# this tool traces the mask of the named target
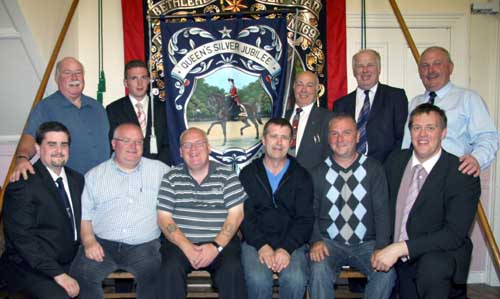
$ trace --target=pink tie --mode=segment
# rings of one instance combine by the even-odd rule
[[[144,132],[146,129],[146,116],[144,112],[142,103],[138,103],[135,105],[137,109],[137,118],[139,122],[141,129]]]
[[[403,216],[398,241],[409,240],[408,235],[406,230],[406,226],[411,209],[414,204],[422,186],[427,176],[427,172],[423,166],[418,164],[413,167],[412,172],[412,177],[411,182],[409,188],[407,197],[403,212]]]

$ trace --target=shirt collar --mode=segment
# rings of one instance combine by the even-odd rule
[[[303,109],[302,110],[302,114],[300,115],[308,114],[310,113],[313,107],[314,104],[315,106],[315,101],[314,101],[310,104],[299,108]],[[300,107],[296,104],[295,103],[294,110],[294,114],[296,110],[296,109]]]
[[[437,97],[439,98],[443,98],[449,91],[452,87],[452,84],[450,80],[449,82],[445,84],[442,88],[436,91],[435,92]],[[430,91],[426,91],[426,97],[430,97],[429,96]]]
[[[377,90],[379,83],[377,82],[376,84],[369,89],[370,93],[370,95],[375,94]],[[357,89],[357,93],[359,93],[363,94],[364,97],[364,92],[365,90],[360,88],[358,85]]]
[[[135,168],[130,171],[125,171],[119,167],[115,160],[115,153],[113,153],[111,157],[111,163],[114,168],[119,172],[123,174],[130,174],[135,172],[139,172],[141,170],[143,162],[143,160],[142,156],[138,164]]]
[[[129,98],[134,108],[135,109],[136,109],[136,105],[137,103],[141,103],[143,105],[143,109],[146,111],[147,108],[149,103],[148,98],[148,97],[146,94],[144,97],[141,101],[139,101],[133,96],[129,94]]]
[[[60,176],[63,180],[63,182],[67,182],[67,178],[64,167],[61,168],[61,173],[58,175],[54,172],[48,167],[44,165],[48,171],[52,178],[55,183]]]
[[[424,168],[426,170],[427,174],[429,174],[439,159],[442,153],[442,149],[440,149],[439,152],[427,160],[425,162],[421,163],[420,162],[415,155],[415,154],[413,150],[412,157],[412,162],[411,166],[412,168],[418,164],[421,164]]]

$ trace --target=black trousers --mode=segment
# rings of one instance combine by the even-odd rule
[[[247,293],[241,261],[241,250],[239,238],[233,238],[208,267],[197,270],[205,270],[209,272],[219,293],[219,298],[224,299],[235,299],[233,298],[243,299],[247,298]],[[160,280],[160,298],[172,299],[185,298],[187,294],[187,275],[194,270],[189,261],[182,251],[174,244],[164,239],[161,250],[162,260],[159,282]]]

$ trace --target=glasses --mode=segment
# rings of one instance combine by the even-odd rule
[[[193,148],[193,147],[197,149],[198,149],[204,146],[207,142],[205,141],[198,141],[196,142],[187,142],[182,144],[181,147],[182,149],[189,150]]]
[[[134,140],[126,138],[113,138],[113,139],[121,142],[126,145],[128,145],[132,144],[136,146],[138,145],[141,146],[143,145],[144,141],[143,139],[139,140]]]
[[[427,133],[432,133],[436,131],[439,127],[440,126],[432,125],[422,126],[416,125],[412,125],[411,127],[411,131],[415,133],[420,133],[422,130],[426,132]]]

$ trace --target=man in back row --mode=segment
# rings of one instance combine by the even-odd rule
[[[105,110],[99,102],[83,94],[84,84],[84,69],[81,63],[73,57],[65,57],[56,64],[55,79],[58,86],[58,91],[39,102],[31,112],[28,119],[26,128],[22,135],[16,154],[16,165],[10,179],[15,182],[21,175],[27,180],[27,173],[35,173],[30,161],[35,154],[35,132],[40,124],[47,121],[58,121],[67,127],[72,137],[70,148],[71,155],[67,163],[68,166],[83,175],[93,167],[110,157],[110,149],[107,140],[109,125]]]

